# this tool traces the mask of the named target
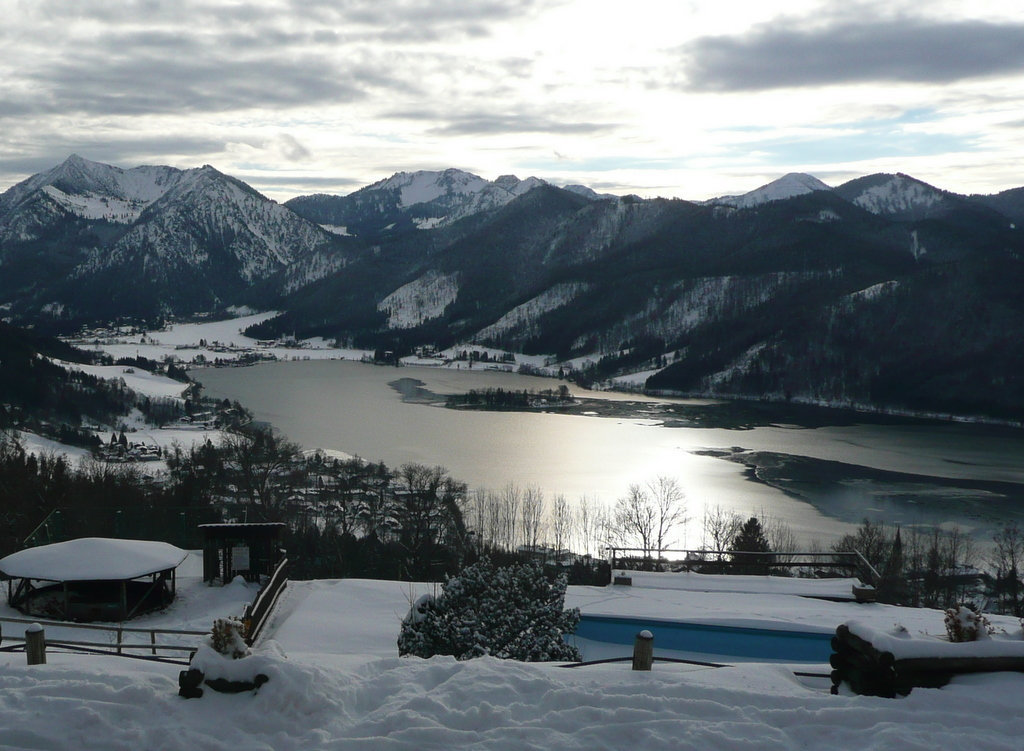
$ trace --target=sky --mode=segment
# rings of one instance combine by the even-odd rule
[[[1024,11],[1015,0],[631,0],[103,0],[0,0],[0,191],[72,154],[122,167],[161,163],[182,168],[211,164],[278,200],[315,192],[345,194],[397,172],[457,167],[490,179],[507,174],[589,186],[601,192],[696,199],[746,192],[789,172],[808,172],[833,185],[872,172],[902,172],[960,193],[988,193],[1024,185]]]

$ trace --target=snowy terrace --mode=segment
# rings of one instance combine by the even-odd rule
[[[411,601],[434,585],[362,580],[291,582],[259,649],[271,666],[270,681],[257,692],[232,695],[212,693],[190,701],[177,696],[177,666],[108,657],[50,654],[48,665],[27,667],[22,654],[0,653],[0,714],[6,722],[0,744],[7,748],[84,749],[194,748],[311,749],[662,749],[699,748],[703,750],[826,748],[857,749],[916,748],[1019,749],[1023,728],[1024,674],[1006,673],[958,677],[944,689],[916,689],[908,698],[894,699],[829,694],[825,682],[796,676],[786,664],[744,663],[718,669],[658,662],[650,673],[630,672],[628,664],[608,664],[567,670],[553,665],[516,663],[487,658],[461,663],[449,658],[397,658],[395,643],[399,625]],[[942,632],[941,612],[821,601],[784,593],[764,594],[613,587],[570,587],[567,604],[589,612],[831,629],[850,619],[887,631],[898,621],[912,634]],[[214,617],[239,613],[254,591],[238,582],[222,589],[201,586],[197,572],[191,587],[183,578],[179,598],[166,612],[143,617],[148,626],[207,628]],[[1020,634],[1017,622],[999,618],[1001,626]]]

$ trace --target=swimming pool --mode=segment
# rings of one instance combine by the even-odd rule
[[[817,663],[827,663],[832,652],[831,645],[832,631],[814,632],[703,624],[647,619],[583,614],[575,633],[577,639],[623,646],[623,654],[630,654],[637,633],[645,628],[653,633],[655,658],[661,653],[667,651],[691,654],[706,655],[708,659],[732,659]],[[584,659],[589,659],[584,646]]]

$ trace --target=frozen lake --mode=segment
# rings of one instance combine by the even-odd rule
[[[574,394],[611,401],[600,413],[608,415],[464,411],[404,399],[394,382],[419,381],[429,393],[441,395],[491,387],[538,390],[560,386],[560,381],[492,371],[378,367],[350,361],[303,361],[195,371],[210,397],[237,399],[302,446],[335,449],[396,467],[407,461],[443,466],[472,488],[537,485],[549,496],[561,492],[571,499],[585,495],[610,505],[632,484],[665,474],[677,478],[687,493],[691,523],[677,544],[698,545],[703,508],[716,505],[745,514],[762,510],[789,523],[804,543],[828,541],[865,517],[905,524],[960,524],[983,542],[1006,519],[1024,520],[1024,431],[1014,428],[852,415],[846,412],[772,405],[660,399],[573,390]],[[663,422],[698,426],[666,427]]]

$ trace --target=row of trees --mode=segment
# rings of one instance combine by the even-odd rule
[[[685,496],[677,479],[661,476],[631,486],[611,509],[585,497],[571,501],[561,494],[549,499],[538,487],[509,485],[498,491],[479,489],[471,492],[442,468],[408,464],[393,470],[382,464],[306,453],[271,430],[237,429],[218,442],[168,451],[169,476],[158,481],[141,474],[133,465],[114,465],[90,459],[72,465],[61,456],[28,454],[13,439],[0,434],[0,556],[14,551],[52,509],[61,509],[77,534],[133,536],[174,533],[179,544],[194,532],[195,523],[224,519],[289,522],[285,544],[305,576],[379,576],[393,578],[438,578],[484,556],[510,563],[516,556],[573,571],[571,581],[593,582],[596,563],[607,546],[637,548],[642,559],[657,565],[666,549],[678,546],[688,520]],[[1021,581],[1024,533],[1013,523],[996,534],[991,551],[982,555],[973,540],[961,530],[901,529],[866,521],[855,532],[836,542],[831,551],[859,551],[880,574],[880,598],[888,602],[944,608],[980,594],[990,598],[989,609],[1024,615],[1024,585]],[[772,563],[783,564],[797,547],[796,537],[785,523],[764,514],[745,517],[715,506],[704,512],[700,545],[705,563],[723,559],[722,550],[773,553]]]
[[[1021,581],[1021,567],[1024,560],[1024,533],[1015,521],[1004,525],[992,538],[992,546],[983,552],[972,537],[957,527],[947,530],[891,527],[865,519],[855,532],[840,539],[834,547],[859,550],[881,575],[879,585],[880,599],[887,602],[915,606],[949,608],[962,602],[982,600],[987,611],[1024,616],[1024,585]]]

